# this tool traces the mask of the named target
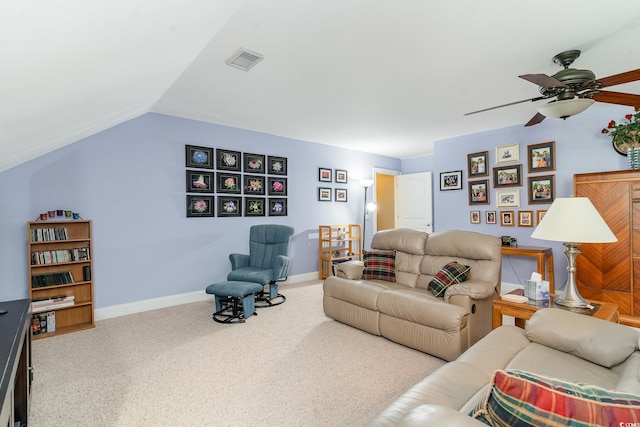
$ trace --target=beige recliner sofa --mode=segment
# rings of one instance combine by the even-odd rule
[[[337,275],[325,278],[323,306],[327,316],[344,323],[449,361],[454,360],[471,345],[491,331],[492,300],[500,294],[501,262],[501,239],[495,236],[468,231],[452,230],[429,234],[411,229],[393,229],[375,233],[371,243],[372,250],[395,250],[396,281],[376,280],[361,280],[364,267],[363,262],[346,262],[337,266]],[[442,296],[436,297],[428,287],[429,283],[444,265],[453,261],[470,266],[468,280],[448,287]]]

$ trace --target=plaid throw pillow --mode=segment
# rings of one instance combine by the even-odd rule
[[[488,396],[483,402],[479,410],[474,410],[473,417],[489,425],[518,427],[534,425],[555,426],[616,426],[636,422],[640,417],[640,397],[636,395],[608,390],[592,385],[550,378],[519,370],[498,370],[494,372]]]
[[[392,282],[396,282],[395,269],[395,257],[396,251],[386,250],[373,250],[371,251],[363,251],[363,258],[364,264],[363,279],[368,280],[383,280]]]
[[[468,277],[468,273],[470,269],[470,266],[460,264],[454,260],[442,267],[442,268],[431,281],[428,286],[428,287],[436,297],[440,296],[444,293],[448,286],[466,281]]]

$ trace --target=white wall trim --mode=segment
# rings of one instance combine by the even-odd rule
[[[213,295],[206,294],[204,288],[203,290],[186,293],[143,300],[96,309],[94,315],[96,321],[137,313],[178,305],[209,300],[213,302]],[[289,284],[298,283],[311,280],[317,280],[319,277],[319,271],[307,273],[291,276],[289,276],[287,280],[281,283],[281,287]]]

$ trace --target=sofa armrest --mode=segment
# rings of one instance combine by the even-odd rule
[[[444,296],[445,302],[449,302],[450,296],[459,295],[466,295],[475,300],[481,300],[493,296],[497,296],[495,285],[488,282],[478,281],[471,281],[471,280],[449,286],[446,290]]]
[[[352,280],[357,280],[361,279],[364,269],[364,263],[361,261],[347,261],[341,263],[337,265],[336,270],[336,276]]]
[[[275,259],[275,264],[273,269],[274,273],[274,279],[276,280],[285,279],[287,276],[290,263],[290,257],[283,255],[277,255]]]
[[[232,271],[238,269],[238,268],[247,267],[249,264],[249,259],[250,259],[249,255],[233,253],[229,255],[229,259],[231,263],[232,269]]]
[[[398,425],[400,427],[427,426],[440,427],[444,426],[451,427],[474,427],[485,426],[487,425],[467,415],[463,414],[452,408],[440,405],[428,404],[421,405],[412,410],[402,419]]]

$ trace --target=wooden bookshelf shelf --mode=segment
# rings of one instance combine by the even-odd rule
[[[362,260],[362,237],[361,226],[358,224],[335,224],[331,225],[319,225],[319,278],[323,279],[333,274],[333,265],[336,263],[351,260]]]

